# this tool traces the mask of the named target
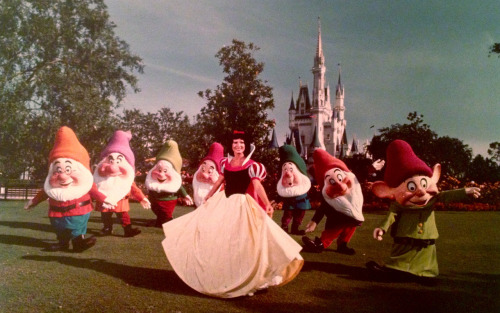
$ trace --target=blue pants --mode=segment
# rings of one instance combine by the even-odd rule
[[[55,229],[56,235],[59,242],[67,243],[72,239],[79,236],[86,234],[87,230],[87,224],[90,216],[90,212],[84,215],[61,217],[50,217],[51,224]]]

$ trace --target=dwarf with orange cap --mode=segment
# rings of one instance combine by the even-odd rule
[[[402,140],[395,140],[389,144],[386,152],[387,156],[386,160],[387,164],[383,181],[373,182],[372,191],[377,197],[386,198],[393,200],[389,208],[389,213],[380,226],[374,229],[373,237],[380,241],[391,226],[391,235],[394,241],[389,259],[383,267],[373,261],[366,263],[367,267],[374,272],[388,274],[385,276],[394,278],[409,277],[417,278],[424,282],[429,282],[439,274],[436,253],[435,240],[439,237],[435,221],[434,206],[437,202],[461,201],[469,195],[478,198],[480,194],[480,189],[475,187],[439,192],[437,185],[441,172],[441,164],[436,164],[432,169],[414,153],[410,145]]]
[[[320,186],[322,193],[322,199],[320,207],[317,209],[312,219],[306,227],[306,232],[313,232],[325,214],[327,218],[324,230],[321,235],[321,238],[316,237],[314,241],[307,236],[301,237],[306,251],[319,252],[331,245],[331,243],[337,238],[337,252],[350,255],[355,254],[355,250],[347,246],[357,227],[361,225],[365,218],[362,213],[363,197],[361,186],[356,177],[347,167],[344,162],[332,156],[322,149],[316,149],[313,154],[315,178]]]
[[[148,195],[151,202],[151,207],[157,218],[153,226],[161,228],[163,224],[173,219],[173,212],[179,199],[182,203],[189,206],[193,205],[193,201],[182,186],[182,177],[180,173],[182,165],[182,159],[176,142],[172,140],[168,140],[164,145],[156,157],[156,163],[147,175],[145,183],[148,190]]]
[[[105,148],[101,153],[100,158],[101,159],[94,172],[94,179],[99,191],[106,195],[118,204],[114,207],[109,207],[105,204],[101,202],[97,202],[96,210],[101,212],[101,217],[103,224],[102,235],[108,235],[112,234],[113,224],[112,216],[114,212],[120,220],[124,231],[124,237],[133,237],[141,233],[140,229],[132,227],[131,221],[129,213],[130,208],[129,201],[130,198],[140,202],[143,208],[147,209],[151,208],[150,202],[135,183],[135,157],[130,147],[131,133],[120,130],[117,130],[113,135]]]
[[[80,143],[72,129],[64,126],[57,131],[54,145],[49,155],[49,172],[41,191],[25,205],[25,209],[30,209],[45,200],[49,200],[49,210],[48,215],[57,237],[58,243],[50,246],[45,250],[52,251],[68,250],[71,241],[74,252],[81,252],[93,246],[96,241],[96,237],[85,237],[90,213],[93,209],[92,199],[106,203],[111,207],[117,203],[99,191],[94,183],[90,169],[90,160],[88,152]]]
[[[208,153],[202,160],[198,169],[194,174],[192,183],[193,187],[193,195],[195,206],[197,207],[201,205],[206,197],[217,181],[220,175],[220,163],[223,158],[223,147],[219,142],[214,142],[210,147]]]

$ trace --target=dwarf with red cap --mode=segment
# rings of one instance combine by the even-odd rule
[[[85,237],[90,213],[93,209],[92,199],[107,203],[110,207],[117,204],[98,190],[94,183],[90,169],[90,160],[88,152],[80,143],[72,129],[64,126],[57,131],[54,145],[49,155],[49,172],[44,184],[44,188],[32,199],[25,205],[25,209],[30,209],[45,200],[49,200],[49,210],[48,215],[57,237],[58,243],[50,246],[45,250],[52,251],[60,251],[69,249],[70,240],[74,252],[81,252],[93,246],[96,241],[96,237]]]
[[[382,240],[382,236],[391,228],[391,235],[394,240],[390,257],[385,266],[381,266],[375,262],[371,261],[366,264],[369,269],[388,278],[414,277],[423,282],[429,282],[439,274],[437,261],[435,242],[438,237],[438,232],[435,221],[434,206],[437,202],[461,201],[469,195],[478,198],[480,194],[480,189],[475,187],[439,192],[437,185],[441,172],[441,164],[436,164],[432,169],[423,161],[417,157],[408,143],[402,140],[395,140],[389,144],[386,152],[387,156],[387,166],[384,176],[384,181],[378,181],[373,184],[372,191],[377,197],[386,198],[393,200],[389,208],[389,213],[378,228],[374,230],[373,237],[378,240]]]
[[[200,206],[205,198],[213,187],[215,183],[218,179],[221,173],[220,170],[220,163],[223,158],[223,147],[220,143],[214,142],[210,147],[207,155],[202,160],[199,167],[195,173],[193,179],[192,186],[193,184],[193,194],[194,202],[196,207]]]
[[[288,233],[288,225],[292,222],[291,234],[296,235],[305,235],[305,231],[300,229],[306,210],[311,209],[308,192],[311,187],[311,181],[307,175],[307,168],[304,161],[293,146],[289,145],[284,145],[279,148],[279,152],[281,172],[281,177],[277,184],[277,193],[283,200],[283,215],[281,221],[281,226],[284,231]]]
[[[101,212],[101,217],[103,224],[102,235],[111,235],[113,228],[113,213],[115,213],[120,220],[124,231],[124,237],[133,237],[141,233],[141,229],[133,228],[129,213],[130,208],[129,201],[130,198],[140,202],[144,209],[150,209],[151,206],[149,201],[140,189],[136,185],[134,181],[135,177],[135,157],[130,147],[131,133],[120,130],[116,130],[105,149],[101,152],[100,161],[94,172],[94,180],[99,190],[117,203],[116,207],[109,207],[101,202],[97,202],[96,210]]]
[[[176,142],[172,140],[168,140],[164,145],[156,157],[156,163],[148,173],[145,182],[151,204],[152,209],[157,218],[152,226],[161,228],[163,224],[173,219],[173,212],[179,199],[182,203],[188,206],[193,205],[193,200],[187,193],[182,185],[181,166],[182,168],[182,159]]]
[[[347,167],[344,162],[332,156],[322,149],[316,149],[313,154],[315,178],[319,184],[322,191],[322,199],[320,207],[317,209],[312,219],[306,227],[306,232],[313,232],[325,214],[327,218],[324,231],[322,233],[320,238],[316,237],[314,241],[307,236],[301,237],[307,251],[316,252],[321,252],[331,244],[337,238],[337,252],[350,255],[355,254],[355,250],[347,246],[357,227],[361,225],[365,218],[362,213],[363,197],[361,186],[356,177]]]

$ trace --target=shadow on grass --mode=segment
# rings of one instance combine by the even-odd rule
[[[182,295],[205,297],[193,290],[188,286],[172,271],[132,266],[109,262],[105,260],[94,258],[88,259],[76,258],[68,256],[46,256],[29,255],[21,257],[22,259],[43,262],[57,262],[64,265],[96,271],[122,280],[131,286]]]
[[[49,245],[48,241],[38,239],[34,238],[21,236],[11,235],[0,235],[0,244],[22,246],[40,248],[45,248]],[[53,243],[57,242],[55,240],[55,235]]]
[[[7,221],[0,221],[0,226],[5,226],[10,228],[19,229],[27,229],[46,232],[54,232],[54,230],[49,221],[48,222],[47,224],[36,223],[32,222]]]

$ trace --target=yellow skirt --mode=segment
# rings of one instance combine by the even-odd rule
[[[300,254],[301,246],[278,226],[265,212],[252,197],[246,194],[235,194],[226,199],[224,191],[217,193],[204,204],[191,212],[164,224],[163,229],[166,237],[161,243],[171,265],[179,277],[194,290],[207,295],[224,298],[231,298],[251,294],[260,289],[273,286],[281,286],[291,281],[301,271],[304,261]]]

